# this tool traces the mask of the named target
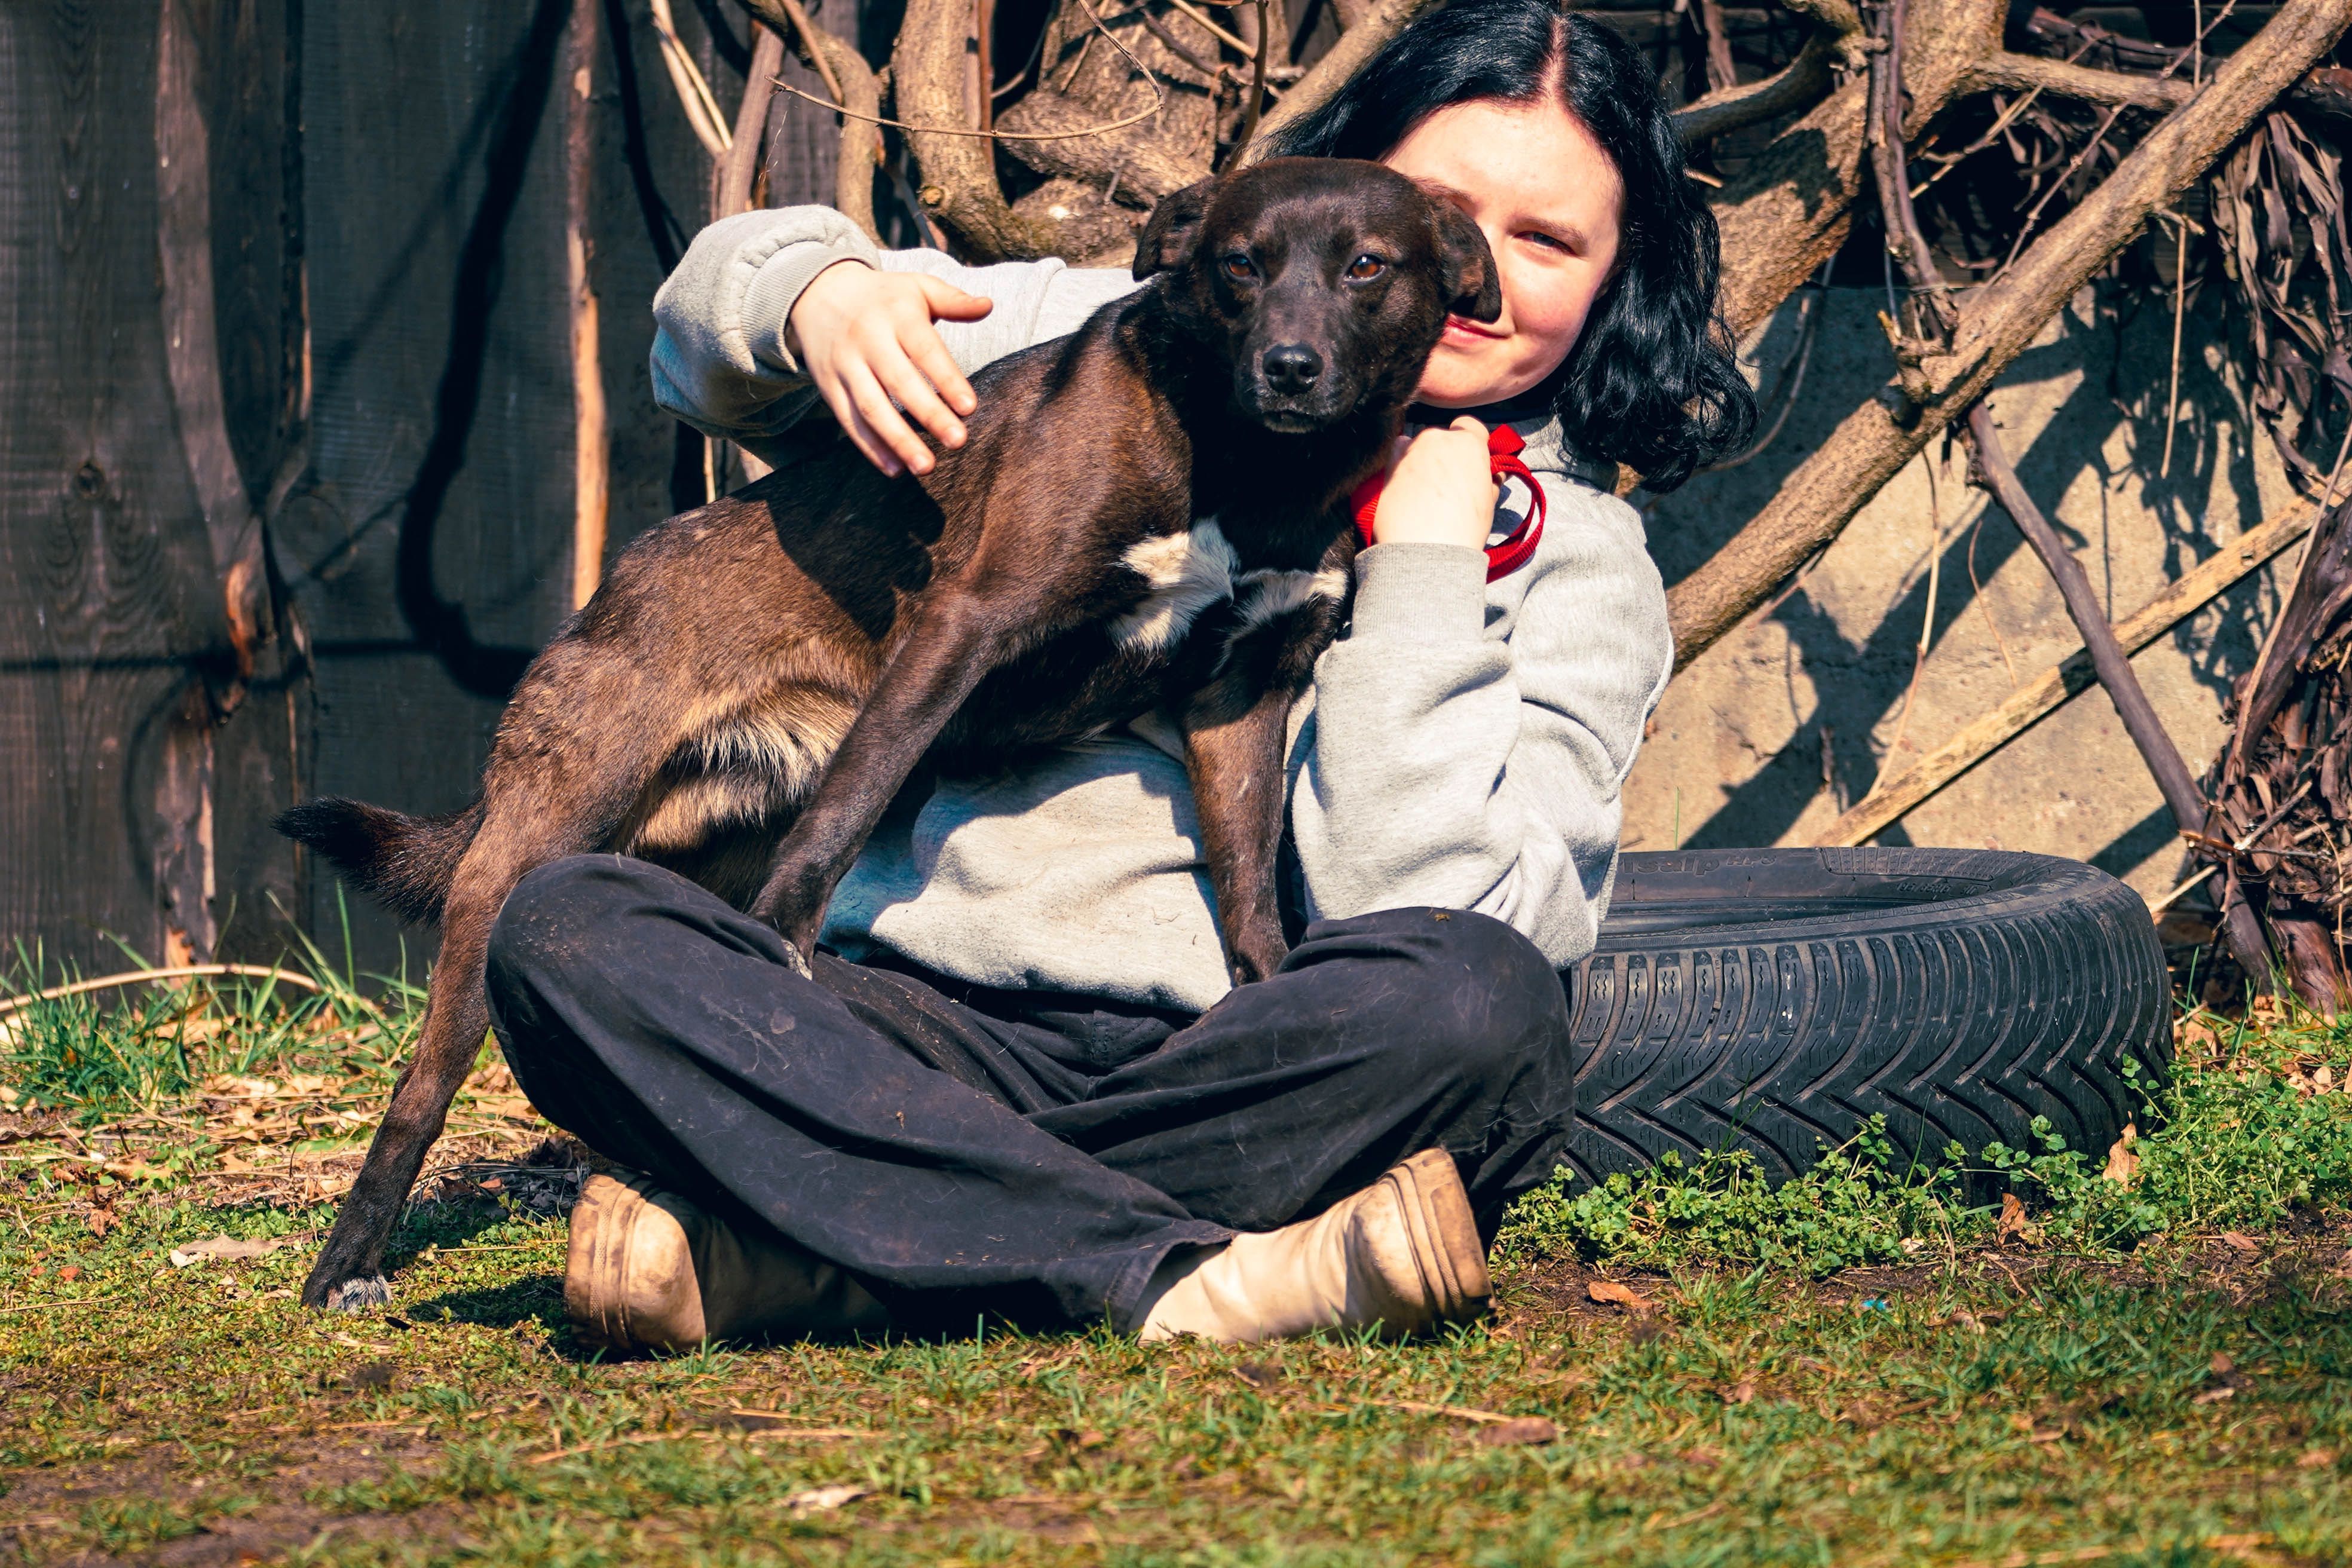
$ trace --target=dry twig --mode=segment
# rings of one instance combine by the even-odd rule
[[[35,1004],[102,990],[163,979],[237,976],[284,982],[320,994],[324,987],[308,976],[271,966],[234,963],[207,963],[150,968],[57,985],[37,993],[0,998],[0,1016]]]
[[[2053,226],[2004,276],[1975,291],[1958,310],[1949,351],[1922,354],[1903,368],[1903,395],[1893,406],[1875,399],[1849,415],[1741,532],[1668,595],[1679,668],[1713,645],[1804,561],[1832,540],[1870,498],[1959,412],[1970,405],[2051,317],[2162,208],[2169,206],[2275,98],[2334,45],[2352,19],[2352,0],[2287,0],[2252,42],[2229,58],[2213,74],[2206,90],[2141,141],[2097,191]]]

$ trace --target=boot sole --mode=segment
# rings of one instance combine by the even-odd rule
[[[1420,1264],[1425,1294],[1437,1321],[1459,1321],[1482,1312],[1492,1291],[1484,1249],[1466,1193],[1453,1157],[1441,1149],[1431,1149],[1411,1157],[1388,1173],[1397,1183],[1416,1261]]]

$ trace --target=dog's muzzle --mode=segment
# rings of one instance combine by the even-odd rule
[[[1268,428],[1283,433],[1306,433],[1327,426],[1351,410],[1355,401],[1346,377],[1332,375],[1322,353],[1305,342],[1284,342],[1269,346],[1242,371],[1237,390],[1242,403]]]

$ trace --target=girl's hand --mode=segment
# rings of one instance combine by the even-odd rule
[[[1444,429],[1425,429],[1410,438],[1400,437],[1389,477],[1373,515],[1374,543],[1432,542],[1484,550],[1492,527],[1499,492],[1490,472],[1486,426],[1465,415]]]
[[[855,445],[885,474],[927,474],[935,464],[931,451],[908,422],[908,414],[947,448],[960,447],[966,437],[961,419],[976,409],[976,397],[932,324],[936,320],[976,321],[991,312],[992,302],[922,274],[887,274],[855,261],[829,266],[803,289],[786,321],[785,342]]]

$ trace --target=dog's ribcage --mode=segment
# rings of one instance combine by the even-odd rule
[[[1249,567],[1213,517],[1181,531],[1139,540],[1118,557],[1139,592],[1129,608],[1095,626],[1063,635],[991,676],[941,740],[941,759],[978,771],[1025,752],[1099,732],[1159,701],[1187,637],[1197,630],[1214,644],[1187,651],[1191,668],[1216,668],[1235,642],[1319,600],[1339,604],[1349,587],[1346,571]],[[693,875],[713,885],[738,882],[758,864],[756,847],[772,839],[808,799],[855,716],[856,701],[789,681],[750,700],[718,704],[682,725],[683,739],[620,846],[663,859],[697,862]],[[741,863],[723,869],[708,862],[709,855]],[[1041,689],[1057,692],[1063,700],[1041,700]]]

